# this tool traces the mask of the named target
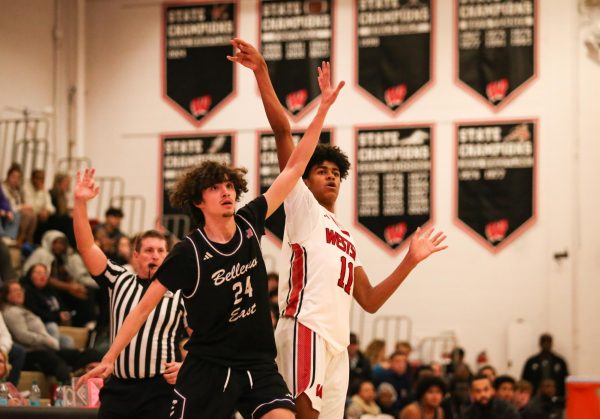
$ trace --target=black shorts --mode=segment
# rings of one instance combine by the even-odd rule
[[[246,418],[259,418],[275,408],[284,408],[295,412],[294,400],[275,364],[267,369],[263,368],[259,370],[244,370],[229,368],[196,358],[189,353],[178,374],[171,411],[170,419],[229,419],[236,409]]]
[[[161,374],[152,378],[142,379],[120,379],[114,376],[109,379],[101,390],[100,395],[101,406],[99,412],[98,418],[103,419],[163,419],[168,418],[170,408],[173,397],[173,385],[167,383]]]

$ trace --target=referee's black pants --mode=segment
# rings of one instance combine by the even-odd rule
[[[167,383],[162,375],[144,379],[120,379],[113,375],[105,384],[100,393],[101,404],[98,415],[98,419],[168,419],[173,398],[173,392],[174,386]]]

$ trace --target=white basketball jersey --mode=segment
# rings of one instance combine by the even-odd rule
[[[333,214],[320,205],[301,179],[284,201],[286,219],[280,264],[278,293],[280,316],[294,318],[318,334],[330,343],[335,351],[345,351],[349,343],[349,333],[350,311],[354,282],[354,268],[361,266],[352,236],[335,218]]]

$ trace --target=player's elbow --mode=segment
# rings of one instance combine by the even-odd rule
[[[364,296],[361,297],[355,296],[355,298],[363,310],[370,314],[373,314],[377,312],[379,307],[369,298]]]

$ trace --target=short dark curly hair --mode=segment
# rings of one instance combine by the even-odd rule
[[[445,395],[447,387],[445,381],[439,377],[433,376],[425,376],[417,382],[416,389],[416,398],[419,402],[431,387],[439,387],[443,397]]]
[[[233,183],[236,194],[236,201],[239,201],[242,194],[248,191],[247,182],[244,177],[247,172],[246,168],[235,168],[219,162],[213,161],[205,161],[201,165],[189,170],[181,176],[170,193],[169,199],[171,204],[174,208],[181,208],[191,216],[195,224],[200,226],[204,225],[204,217],[201,210],[194,205],[200,203],[202,199],[202,192],[206,189],[218,183],[229,181]]]
[[[328,144],[318,144],[312,156],[307,165],[304,173],[302,177],[305,179],[309,176],[311,169],[315,166],[325,161],[329,161],[337,165],[340,172],[341,179],[345,179],[351,166],[347,156],[339,147]]]

